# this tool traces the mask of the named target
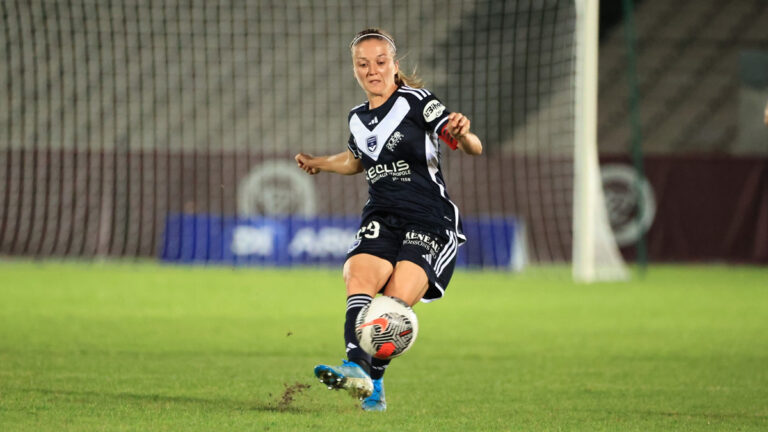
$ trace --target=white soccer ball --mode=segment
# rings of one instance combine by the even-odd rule
[[[406,352],[415,342],[418,332],[418,321],[415,313],[404,301],[390,296],[379,296],[374,299],[360,311],[356,320],[355,331],[361,348],[375,358],[385,360],[399,356]]]

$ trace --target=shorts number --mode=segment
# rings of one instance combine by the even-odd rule
[[[380,231],[380,226],[379,222],[375,221],[371,221],[368,225],[361,227],[358,233],[358,238],[362,236],[369,239],[373,239],[378,238]]]

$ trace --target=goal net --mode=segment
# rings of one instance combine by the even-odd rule
[[[605,245],[611,256],[612,235],[592,222],[605,216],[597,182],[588,187],[584,228],[574,225],[574,209],[585,203],[574,199],[575,147],[578,121],[596,122],[593,116],[577,120],[578,69],[577,4],[565,0],[493,1],[476,0],[376,1],[236,1],[168,0],[161,2],[134,0],[7,0],[0,3],[0,235],[0,255],[106,257],[176,256],[229,257],[271,245],[258,225],[238,226],[236,221],[295,216],[290,232],[328,222],[344,235],[355,223],[368,191],[362,178],[329,175],[303,176],[291,159],[298,150],[321,155],[346,149],[348,110],[365,99],[353,77],[348,47],[351,37],[362,28],[377,26],[389,30],[397,39],[402,69],[417,72],[449,109],[466,113],[484,144],[484,156],[469,157],[443,150],[442,162],[451,196],[469,223],[466,265],[502,267],[522,263],[568,263],[586,258]],[[581,234],[603,239],[590,249],[573,246]],[[317,229],[300,244],[321,244],[324,239]],[[596,182],[596,152],[588,175]],[[214,236],[234,236],[229,243],[211,241]],[[614,252],[606,265],[622,267]]]

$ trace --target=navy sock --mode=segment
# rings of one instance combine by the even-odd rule
[[[379,379],[383,378],[385,371],[391,360],[383,360],[375,358],[372,358],[371,365],[371,371],[370,375],[372,379]]]
[[[348,297],[344,328],[344,336],[348,360],[355,362],[360,366],[370,375],[371,371],[371,356],[359,347],[359,343],[355,333],[355,325],[357,317],[361,309],[372,301],[372,297],[366,294],[356,294]]]

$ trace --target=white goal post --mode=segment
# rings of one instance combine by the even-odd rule
[[[598,16],[598,0],[576,0],[576,36],[575,113],[574,118],[575,126],[574,165],[572,271],[574,281],[587,282],[614,280],[623,280],[628,278],[628,272],[617,246],[609,224],[601,182],[597,148],[598,44],[599,21]]]

